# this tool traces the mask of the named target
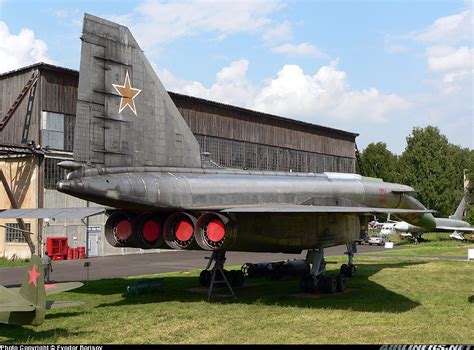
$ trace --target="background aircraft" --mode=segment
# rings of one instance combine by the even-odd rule
[[[405,233],[411,236],[405,235],[405,237],[413,237],[416,241],[425,232],[431,231],[432,232],[453,232],[449,237],[460,240],[464,240],[463,234],[469,232],[474,232],[474,228],[469,223],[462,220],[466,205],[466,195],[464,195],[459,204],[454,214],[446,218],[435,218],[436,226],[433,230],[427,230],[426,228],[414,225],[403,221],[395,223],[394,228],[397,232]]]
[[[29,264],[22,284],[20,288],[6,288],[0,285],[0,323],[23,325],[39,325],[43,323],[47,309],[53,309],[83,305],[83,302],[53,301],[47,301],[46,297],[50,295],[78,288],[84,285],[80,282],[72,282],[56,284],[44,284],[44,270],[42,266],[41,260],[38,256],[33,255]]]

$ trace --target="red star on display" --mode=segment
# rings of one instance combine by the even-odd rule
[[[36,269],[36,265],[34,264],[32,268],[32,270],[28,270],[29,277],[29,281],[28,284],[34,284],[36,288],[37,286],[37,280],[41,273],[39,273]]]
[[[128,71],[127,70],[125,80],[123,85],[112,84],[116,91],[120,94],[121,98],[119,110],[119,113],[128,106],[136,116],[137,114],[135,103],[134,99],[142,90],[130,87],[131,85]]]

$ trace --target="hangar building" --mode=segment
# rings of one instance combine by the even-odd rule
[[[65,176],[64,171],[56,165],[59,161],[73,159],[73,141],[79,71],[42,63],[39,63],[0,75],[0,166],[19,208],[30,208],[86,207],[97,205],[55,191],[55,184]],[[170,92],[171,97],[200,144],[204,166],[320,173],[326,171],[355,173],[355,139],[358,135],[353,133],[303,122],[198,98]],[[106,217],[102,214],[85,220],[77,219],[60,220],[24,219],[26,230],[33,232],[31,236],[35,246],[43,251],[47,236],[67,236],[70,247],[85,246],[89,256],[136,253],[136,249],[110,247],[101,234]],[[0,219],[0,256],[10,257],[14,254],[20,257],[29,257],[29,249],[15,219]],[[0,210],[13,207],[4,187],[0,185]]]

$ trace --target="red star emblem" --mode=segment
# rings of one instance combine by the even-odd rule
[[[128,71],[127,70],[125,80],[123,85],[112,84],[116,91],[120,94],[121,98],[119,110],[119,113],[128,106],[136,116],[137,114],[135,103],[134,99],[142,90],[130,87],[131,85]]]
[[[32,268],[32,270],[28,270],[29,277],[29,281],[28,284],[34,284],[36,288],[37,286],[37,280],[41,273],[39,273],[36,269],[36,264],[34,264]]]

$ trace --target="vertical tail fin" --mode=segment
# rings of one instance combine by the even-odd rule
[[[454,214],[450,216],[449,215],[449,219],[463,220],[463,215],[466,208],[466,201],[467,193],[465,193],[462,198]]]
[[[19,293],[23,297],[30,302],[40,308],[46,308],[46,295],[44,283],[44,272],[41,260],[37,255],[33,255],[29,264],[22,283]]]
[[[201,167],[201,162],[199,144],[179,112],[131,33],[127,27],[85,13],[83,27],[79,83],[74,146],[74,156],[76,161],[112,167],[119,166],[158,166]]]

